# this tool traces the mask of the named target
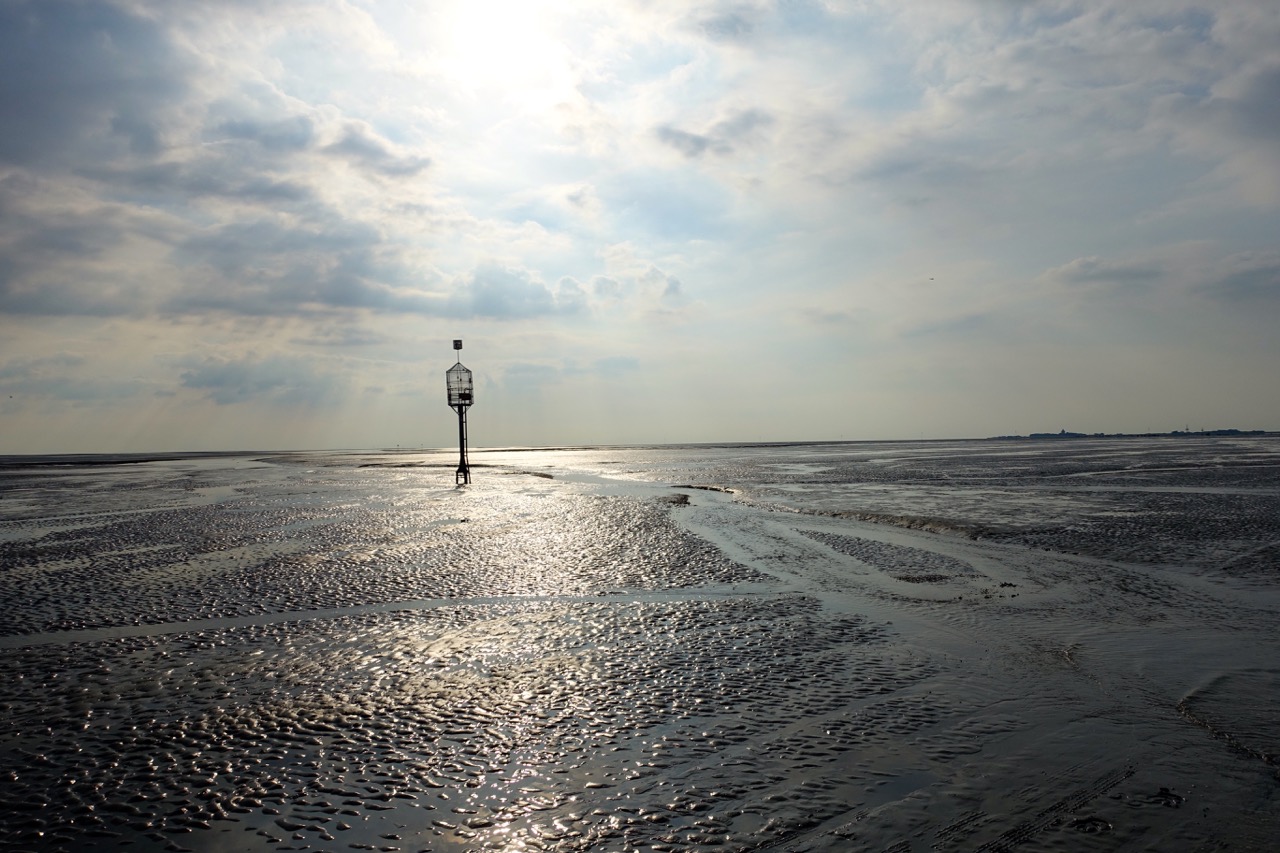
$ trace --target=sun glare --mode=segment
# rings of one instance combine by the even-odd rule
[[[513,106],[527,109],[549,106],[562,99],[572,86],[568,49],[556,38],[554,5],[516,0],[465,0],[452,8],[440,37],[443,70],[460,86],[482,96],[499,97]]]

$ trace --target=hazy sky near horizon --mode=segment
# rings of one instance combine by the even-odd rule
[[[470,425],[474,445],[959,437],[1040,431],[1144,431],[1207,427],[1280,428],[1280,14],[1273,0],[1040,2],[977,0],[715,2],[479,0],[0,1],[0,453],[191,449],[449,446],[457,437],[443,387],[457,337],[478,384]]]

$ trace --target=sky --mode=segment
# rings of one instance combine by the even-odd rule
[[[988,437],[1041,431],[1138,432],[1209,428],[1280,429],[1280,17],[1274,1],[779,0],[775,2],[446,0],[0,0],[0,454],[240,449],[450,447],[458,436],[443,384],[457,338],[477,386],[469,421],[472,446]]]

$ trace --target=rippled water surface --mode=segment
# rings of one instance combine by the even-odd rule
[[[0,774],[0,850],[670,850],[1271,850],[1280,825],[1280,440],[1240,438],[516,450],[475,452],[472,486],[454,489],[449,454],[389,452],[0,460]]]

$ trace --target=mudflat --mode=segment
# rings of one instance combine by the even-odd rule
[[[472,486],[455,489],[448,453],[296,453],[0,460],[0,850],[892,850],[1272,850],[1280,827],[1280,440],[1192,439],[885,443],[474,451]]]

